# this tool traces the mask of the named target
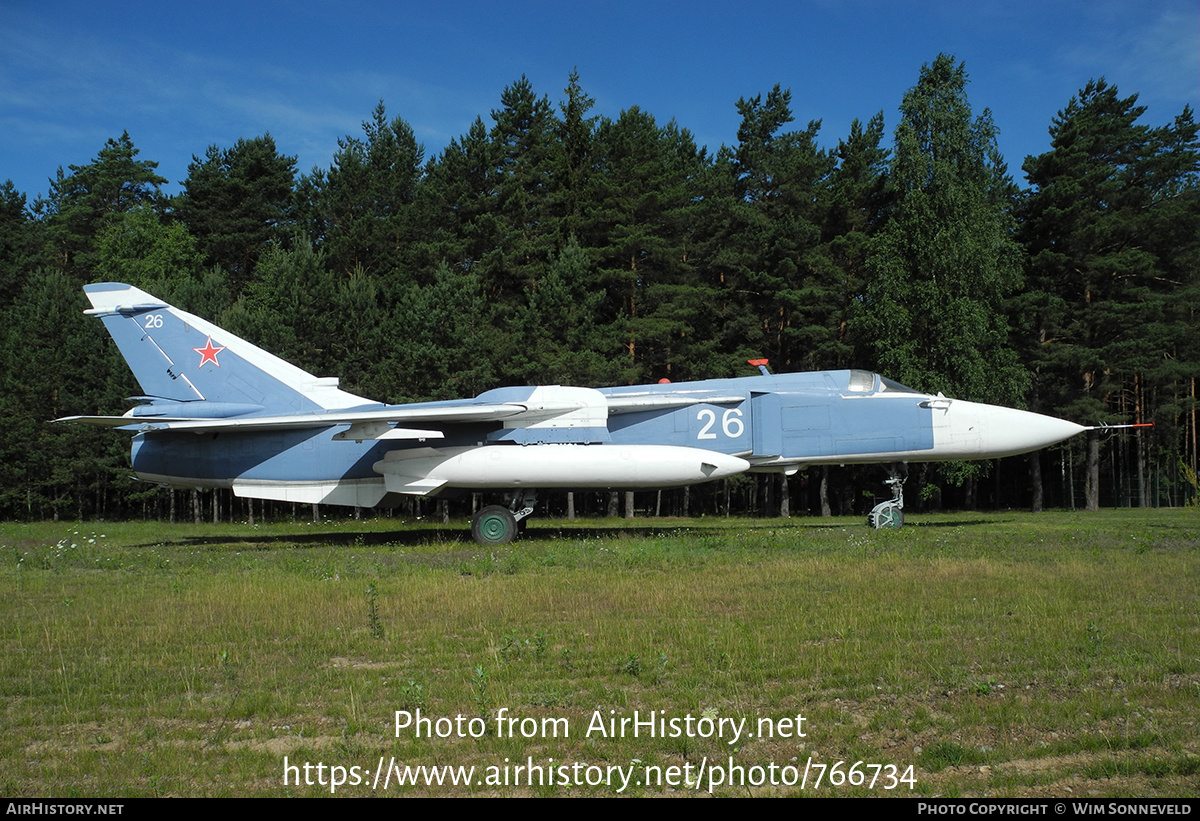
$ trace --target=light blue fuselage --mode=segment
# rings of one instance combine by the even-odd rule
[[[364,480],[380,478],[373,466],[389,452],[404,448],[509,447],[547,443],[569,443],[600,447],[619,445],[671,445],[741,456],[762,469],[778,464],[796,465],[815,462],[858,461],[855,457],[893,453],[907,457],[934,449],[933,411],[920,403],[928,397],[861,371],[830,371],[758,376],[687,383],[605,388],[599,392],[613,400],[641,396],[693,394],[698,401],[709,395],[721,402],[609,414],[607,429],[505,429],[499,422],[450,425],[439,428],[445,437],[435,440],[377,441],[334,441],[333,436],[348,426],[244,432],[148,432],[135,435],[132,450],[133,468],[145,477],[173,477],[184,483],[205,486],[230,486],[235,479],[267,482]],[[496,389],[473,399],[429,404],[440,407],[465,407],[474,404],[523,401],[534,389],[526,387]],[[368,405],[363,410],[383,409],[385,405]]]

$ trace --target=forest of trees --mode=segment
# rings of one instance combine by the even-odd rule
[[[1092,433],[1041,453],[989,463],[912,466],[907,496],[909,508],[1161,506],[1195,504],[1200,333],[1200,143],[1190,107],[1165,126],[1143,123],[1144,108],[1101,79],[1088,82],[1050,122],[1051,150],[1023,159],[1021,188],[1000,156],[990,112],[971,108],[964,65],[943,54],[924,67],[900,104],[900,121],[889,140],[881,112],[857,122],[830,150],[818,144],[820,122],[794,125],[789,91],[779,87],[735,102],[742,121],[732,145],[699,147],[686,129],[633,106],[614,119],[598,116],[575,73],[556,104],[522,79],[502,90],[497,108],[430,158],[407,123],[378,104],[358,133],[339,140],[328,166],[303,173],[268,134],[208,148],[192,162],[176,196],[126,133],[109,140],[90,163],[59,170],[46,195],[31,202],[9,182],[0,187],[0,442],[0,518],[173,516],[176,494],[132,479],[126,435],[48,421],[69,414],[122,414],[140,391],[98,321],[83,318],[85,282],[126,281],[206,318],[319,375],[337,375],[353,393],[388,402],[456,398],[511,384],[611,385],[752,375],[746,359],[768,358],[774,371],[866,367],[921,390],[1046,413],[1089,425],[1153,422],[1154,428]],[[886,494],[880,469],[847,466],[641,496],[638,507],[652,514],[777,514],[784,498],[794,513],[860,513]],[[207,492],[216,517],[246,516],[245,501]],[[604,513],[607,494],[582,494],[580,510]]]

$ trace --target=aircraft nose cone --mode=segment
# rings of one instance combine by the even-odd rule
[[[1022,454],[1055,444],[1086,430],[1084,426],[1065,420],[1032,412],[957,400],[953,400],[944,411],[935,410],[935,414],[945,412],[943,419],[935,421],[935,435],[941,458],[987,459]]]
[[[983,449],[993,457],[1014,455],[1033,451],[1062,441],[1084,431],[1085,427],[1069,421],[1032,412],[988,405],[979,405]]]
[[[1058,443],[1086,430],[1084,426],[1065,420],[1031,412],[1002,408],[995,408],[995,425],[1004,429],[1012,447],[1019,447],[1016,453],[1027,452]]]

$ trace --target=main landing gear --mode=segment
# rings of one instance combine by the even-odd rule
[[[889,470],[889,478],[883,483],[890,486],[894,497],[890,500],[877,504],[868,515],[868,524],[875,529],[890,528],[900,528],[903,524],[903,495],[902,486],[906,478],[901,476],[901,465],[894,465]]]
[[[495,546],[507,544],[515,539],[524,528],[526,518],[533,512],[536,501],[536,490],[524,490],[514,493],[508,506],[496,505],[485,506],[474,518],[472,524],[472,537],[476,543],[485,546]]]

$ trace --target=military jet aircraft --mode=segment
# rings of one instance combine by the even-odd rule
[[[237,497],[369,507],[394,503],[403,495],[430,496],[475,490],[508,491],[510,504],[487,506],[474,517],[471,534],[480,545],[510,542],[533,510],[537,489],[640,489],[684,486],[752,471],[791,474],[810,464],[888,464],[893,498],[876,506],[868,519],[874,527],[899,527],[904,519],[899,466],[912,462],[989,459],[1028,452],[1057,443],[1088,429],[1068,421],[1024,411],[925,394],[861,369],[772,375],[759,360],[760,376],[596,389],[561,385],[491,389],[472,399],[386,405],[339,390],[337,378],[318,378],[219,328],[128,284],[98,283],[84,286],[93,307],[84,313],[101,318],[144,391],[136,406],[120,417],[71,417],[67,419],[133,432],[132,465],[140,479],[173,486],[230,488]]]

